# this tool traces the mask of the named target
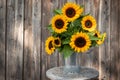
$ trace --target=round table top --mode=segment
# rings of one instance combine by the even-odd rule
[[[49,79],[54,80],[84,80],[88,79],[86,80],[94,79],[98,77],[99,73],[97,70],[90,68],[85,67],[81,67],[80,72],[78,73],[65,73],[64,70],[64,66],[60,66],[62,67],[56,67],[49,69],[46,73],[46,75]]]

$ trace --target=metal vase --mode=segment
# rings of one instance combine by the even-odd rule
[[[77,56],[81,54],[82,55],[81,53],[72,53],[72,55],[68,57],[63,59],[64,61],[64,72],[67,73],[80,73],[81,66],[79,65],[81,64],[77,64]],[[84,52],[84,54],[88,54],[92,52],[94,48],[95,47],[93,47],[88,50],[89,51]]]
[[[80,71],[80,65],[78,65],[76,61],[77,61],[77,55],[79,54],[75,53],[74,54],[73,52],[71,56],[64,59],[64,72],[67,73],[79,73]]]

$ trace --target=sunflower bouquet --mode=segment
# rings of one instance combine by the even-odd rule
[[[60,9],[58,9],[54,10],[54,15],[51,20],[51,22],[48,26],[48,29],[52,35],[49,37],[47,39],[45,43],[45,51],[50,55],[57,49],[60,53],[64,55],[65,58],[69,56],[74,53],[83,53],[87,51],[92,47],[98,46],[102,44],[104,42],[106,35],[106,33],[101,34],[96,28],[97,24],[95,18],[89,14],[83,14],[83,7],[75,3],[72,3],[68,2]]]

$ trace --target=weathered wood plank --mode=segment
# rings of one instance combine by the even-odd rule
[[[81,60],[81,65],[84,66],[91,67],[92,61],[92,59],[90,59],[93,55],[93,53],[89,53],[91,54],[80,54],[82,55]],[[84,14],[85,14],[89,13],[93,15],[93,9],[92,11],[93,6],[92,8],[93,4],[93,1],[88,0],[84,0]]]
[[[93,8],[91,9],[93,9],[92,13],[93,11],[92,15],[93,14],[96,20],[97,24],[97,28],[95,29],[99,30],[98,27],[99,27],[98,23],[99,25],[99,16],[100,8],[99,10],[100,0],[93,0]],[[99,48],[97,47],[95,47],[93,51],[93,60],[92,67],[95,68],[99,71]]]
[[[89,12],[95,17],[98,23],[99,30],[103,32],[107,32],[107,37],[105,42],[99,49],[99,51],[97,47],[91,54],[83,54],[78,56],[78,64],[82,63],[81,64],[82,66],[86,66],[93,67],[97,69],[99,69],[100,75],[100,80],[102,79],[107,80],[119,80],[120,78],[120,62],[120,31],[119,27],[120,23],[120,16],[119,18],[120,10],[120,0],[24,0],[6,0],[0,0],[0,80],[5,80],[5,75],[7,80],[47,80],[45,73],[49,68],[62,65],[62,55],[57,52],[50,56],[47,55],[44,50],[45,48],[44,43],[45,45],[45,41],[50,34],[46,27],[49,23],[53,14],[53,10],[56,8],[60,8],[67,2],[75,2],[78,4],[84,4],[86,13]],[[25,26],[23,19],[25,15]],[[24,49],[24,56],[23,53],[23,47]],[[25,3],[25,8],[24,5],[24,1]],[[25,14],[24,16],[24,12],[25,10]],[[23,41],[24,38],[24,42]],[[24,43],[24,47],[23,46]]]
[[[77,62],[76,60],[77,65],[83,66],[83,64],[84,62],[82,58],[84,57],[82,55],[84,54],[77,54]],[[84,5],[84,0],[76,0],[76,3],[80,5]],[[84,13],[84,12],[83,11],[83,13]]]
[[[41,33],[40,34],[41,30],[41,0],[26,0],[25,3],[25,29],[24,36],[25,34],[24,39],[24,74],[23,74],[24,76],[24,80],[40,80],[40,39],[41,35],[40,37]]]
[[[118,73],[119,69],[118,71],[119,67],[118,65],[119,63],[119,56],[118,58],[119,50],[118,46],[119,47],[118,41],[119,43],[118,39],[119,41],[119,34],[118,36],[119,27],[118,22],[119,24],[118,19],[119,17],[120,19],[118,12],[118,7],[119,9],[118,4],[119,6],[118,2],[119,4],[119,0],[114,0],[116,1],[111,0],[111,9],[110,18],[111,16],[110,23],[111,27],[110,32],[110,42],[111,40],[110,49],[110,55],[111,59],[110,64],[111,64],[110,73],[111,73],[110,78],[112,80],[119,80],[117,78],[119,77]]]
[[[84,0],[76,0],[76,3],[82,5],[84,5]]]
[[[42,28],[41,26],[41,33],[42,31],[41,36],[42,34],[41,39],[42,42],[41,47],[41,76],[40,74],[41,80],[47,80],[46,76],[47,64],[47,56],[48,56],[45,52],[45,39],[46,41],[48,34],[49,36],[49,33],[47,29],[47,26],[49,23],[50,14],[49,16],[50,12],[50,1],[48,0],[43,0],[45,1],[42,0],[42,13],[41,17],[42,19],[41,24]]]
[[[5,46],[6,48],[5,44],[6,36],[5,38],[6,26],[6,0],[0,0],[0,80],[5,80]]]
[[[58,54],[59,55],[58,60],[58,66],[63,66],[64,65],[63,58],[63,54],[62,56],[59,52]],[[58,0],[58,8],[62,8],[67,1],[68,0]]]
[[[58,54],[59,54],[57,50],[54,54],[48,57],[48,61],[47,59],[49,65],[47,65],[47,69],[50,68],[57,66],[58,66],[58,62],[59,58],[58,60]],[[51,19],[54,15],[53,11],[56,9],[58,9],[59,5],[58,7],[59,2],[58,4],[59,0],[54,0],[50,1],[51,6],[50,4],[50,18],[49,18],[51,22]]]
[[[66,0],[58,0],[58,7],[60,8],[64,7],[62,6],[68,1]]]
[[[67,2],[75,2],[76,4],[76,0],[67,0]]]
[[[100,80],[102,79],[109,80],[110,78],[109,79],[110,73],[109,74],[110,70],[110,0],[100,0],[100,5],[99,10],[100,8],[99,17],[99,25],[98,23],[99,27],[99,30],[102,32],[106,32],[107,36],[106,40],[105,40],[104,44],[99,47],[99,74],[100,72],[99,76]]]
[[[56,52],[52,55],[50,56],[46,54],[45,49],[45,40],[46,40],[49,35],[50,37],[50,34],[48,30],[47,29],[48,24],[49,24],[51,19],[53,16],[53,10],[58,8],[59,6],[58,5],[58,1],[60,0],[51,0],[53,1],[44,0],[44,3],[42,0],[43,5],[42,6],[43,11],[42,9],[42,73],[41,78],[42,80],[46,80],[47,79],[45,73],[46,75],[46,70],[47,70],[52,67],[54,67],[58,65],[58,59],[59,61],[58,56],[58,52]]]
[[[40,47],[41,41],[40,43],[41,35],[41,0],[33,0],[33,5],[32,3],[33,7],[32,10],[33,8],[32,15],[32,19],[33,33],[33,42],[34,40],[33,44],[34,42],[33,47],[34,61],[35,64],[33,65],[35,66],[34,69],[34,79],[31,80],[40,80],[40,74],[41,76],[40,69]]]
[[[119,44],[118,42],[119,46],[119,48],[118,51],[119,49],[118,54],[118,63],[119,61],[118,66],[120,66],[120,30],[120,28],[118,32],[119,32],[118,36],[119,38]],[[118,5],[118,12],[119,10],[118,14],[120,14],[120,5]],[[120,17],[118,17],[118,27],[120,24]],[[118,75],[120,75],[120,67],[116,67],[118,68]],[[120,76],[118,76],[117,80],[120,80]],[[120,4],[120,0],[117,1],[119,1],[118,4]]]
[[[23,73],[24,77],[23,79],[26,80],[33,80],[34,76],[34,72],[33,69],[34,71],[34,59],[33,48],[32,50],[33,46],[33,36],[32,32],[33,34],[32,29],[32,0],[26,0],[24,4],[25,4],[25,9],[24,16],[25,14],[25,19],[24,24],[25,22],[24,27],[24,75]],[[33,74],[31,73],[33,72]]]
[[[22,0],[8,0],[7,3],[7,44],[6,42],[7,46],[7,53],[6,58],[7,56],[6,68],[7,66],[6,75],[6,80],[22,80],[22,73],[23,57],[23,10],[24,12],[23,7],[24,1]]]
[[[84,62],[81,63],[86,66],[91,67],[98,69],[98,64],[99,66],[98,62],[99,63],[98,59],[99,61],[98,56],[99,58],[98,52],[98,48],[94,48],[94,50],[89,54],[82,54],[83,57],[82,58]],[[84,3],[85,9],[84,7],[85,14],[86,14],[90,13],[93,17],[94,16],[98,24],[99,7],[99,0],[85,0]],[[98,26],[97,25],[97,27],[98,27]]]

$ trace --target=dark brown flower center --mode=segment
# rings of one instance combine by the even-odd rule
[[[98,37],[97,33],[96,32],[94,36],[97,37]]]
[[[80,48],[85,46],[86,42],[86,41],[83,37],[79,37],[75,40],[75,44],[77,47],[81,47]]]
[[[56,45],[59,45],[60,43],[61,42],[57,39],[54,41]]]
[[[72,8],[68,8],[66,11],[66,15],[71,18],[74,17],[76,13],[74,9]]]
[[[64,24],[63,20],[59,19],[55,21],[55,25],[57,29],[59,29],[63,28]]]
[[[89,20],[88,19],[85,23],[85,25],[87,28],[91,28],[92,26],[92,22]]]
[[[52,41],[50,41],[49,44],[48,48],[49,46],[49,49],[53,48]]]

